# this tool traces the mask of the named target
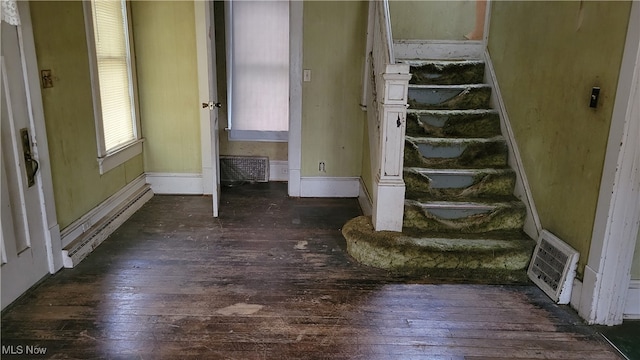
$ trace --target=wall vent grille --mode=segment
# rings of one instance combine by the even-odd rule
[[[571,292],[577,264],[579,253],[561,240],[544,229],[541,233],[530,264],[528,270],[529,278],[541,288],[547,295],[560,304],[567,304],[570,300]]]
[[[220,179],[222,183],[249,182],[269,182],[269,161],[268,157],[256,157],[234,156],[220,156]]]

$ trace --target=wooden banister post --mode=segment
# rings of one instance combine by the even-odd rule
[[[384,81],[384,94],[383,101],[378,104],[378,113],[381,118],[379,133],[379,145],[380,153],[375,181],[375,190],[372,218],[373,225],[376,231],[401,231],[403,219],[405,186],[402,176],[403,168],[404,141],[406,126],[406,116],[408,85],[410,77],[409,66],[404,64],[387,65],[382,77]]]

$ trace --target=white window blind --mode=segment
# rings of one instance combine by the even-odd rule
[[[99,90],[99,99],[102,118],[102,127],[104,139],[104,150],[107,154],[137,139],[134,101],[126,8],[126,1],[102,0],[92,0],[92,9],[93,27],[95,46],[95,58],[97,63]]]
[[[289,110],[289,1],[231,1],[230,5],[230,46],[231,50],[230,95],[230,138],[241,140],[263,140],[286,141],[288,136]]]

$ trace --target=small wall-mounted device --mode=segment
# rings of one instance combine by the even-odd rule
[[[589,106],[592,108],[597,108],[600,90],[600,87],[593,87],[591,93]]]
[[[45,88],[49,88],[53,87],[53,80],[51,72],[52,71],[48,69],[46,70],[41,70],[41,75],[42,87]]]

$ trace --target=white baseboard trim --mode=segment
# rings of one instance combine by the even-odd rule
[[[77,220],[63,229],[60,233],[62,248],[66,247],[81,236],[96,224],[106,217],[106,215],[110,213],[134,194],[140,191],[146,184],[145,176],[141,175],[104,201]]]
[[[301,169],[293,169],[289,168],[288,187],[288,195],[292,197],[301,197]]]
[[[345,197],[356,198],[359,196],[360,188],[360,177],[302,177],[300,187],[300,197]]]
[[[425,59],[436,60],[459,59],[480,59],[483,55],[485,46],[482,41],[456,41],[452,40],[448,41],[436,40],[394,40],[394,53],[397,59]]]
[[[485,51],[483,56],[485,60],[485,74],[486,82],[490,85],[492,90],[491,103],[492,107],[498,110],[501,122],[501,130],[508,143],[509,154],[508,159],[509,164],[516,172],[516,184],[514,194],[528,207],[527,216],[525,219],[524,230],[529,236],[537,241],[542,228],[538,213],[533,198],[532,192],[525,172],[523,163],[515,137],[501,93],[496,74],[488,51]]]
[[[583,286],[583,282],[576,278],[573,279],[573,284],[571,293],[570,306],[577,311],[580,311],[582,292]]]
[[[631,280],[627,294],[626,302],[625,307],[623,314],[623,319],[640,319],[640,280]]]
[[[269,160],[269,181],[289,181],[289,176],[288,161]]]
[[[142,186],[137,188],[132,194],[123,199],[119,196],[113,196],[107,200],[113,202],[120,200],[111,210],[78,237],[62,249],[63,266],[67,268],[72,268],[87,256],[145,203],[153,197],[153,192],[148,184],[143,182]]]
[[[203,188],[203,181],[202,174],[198,173],[171,173],[150,172],[146,173],[147,182],[155,194],[170,194],[193,195],[201,195],[204,193]]]
[[[373,208],[372,199],[366,187],[362,178],[359,179],[360,187],[358,198],[358,202],[364,215],[371,216],[373,212]]]

